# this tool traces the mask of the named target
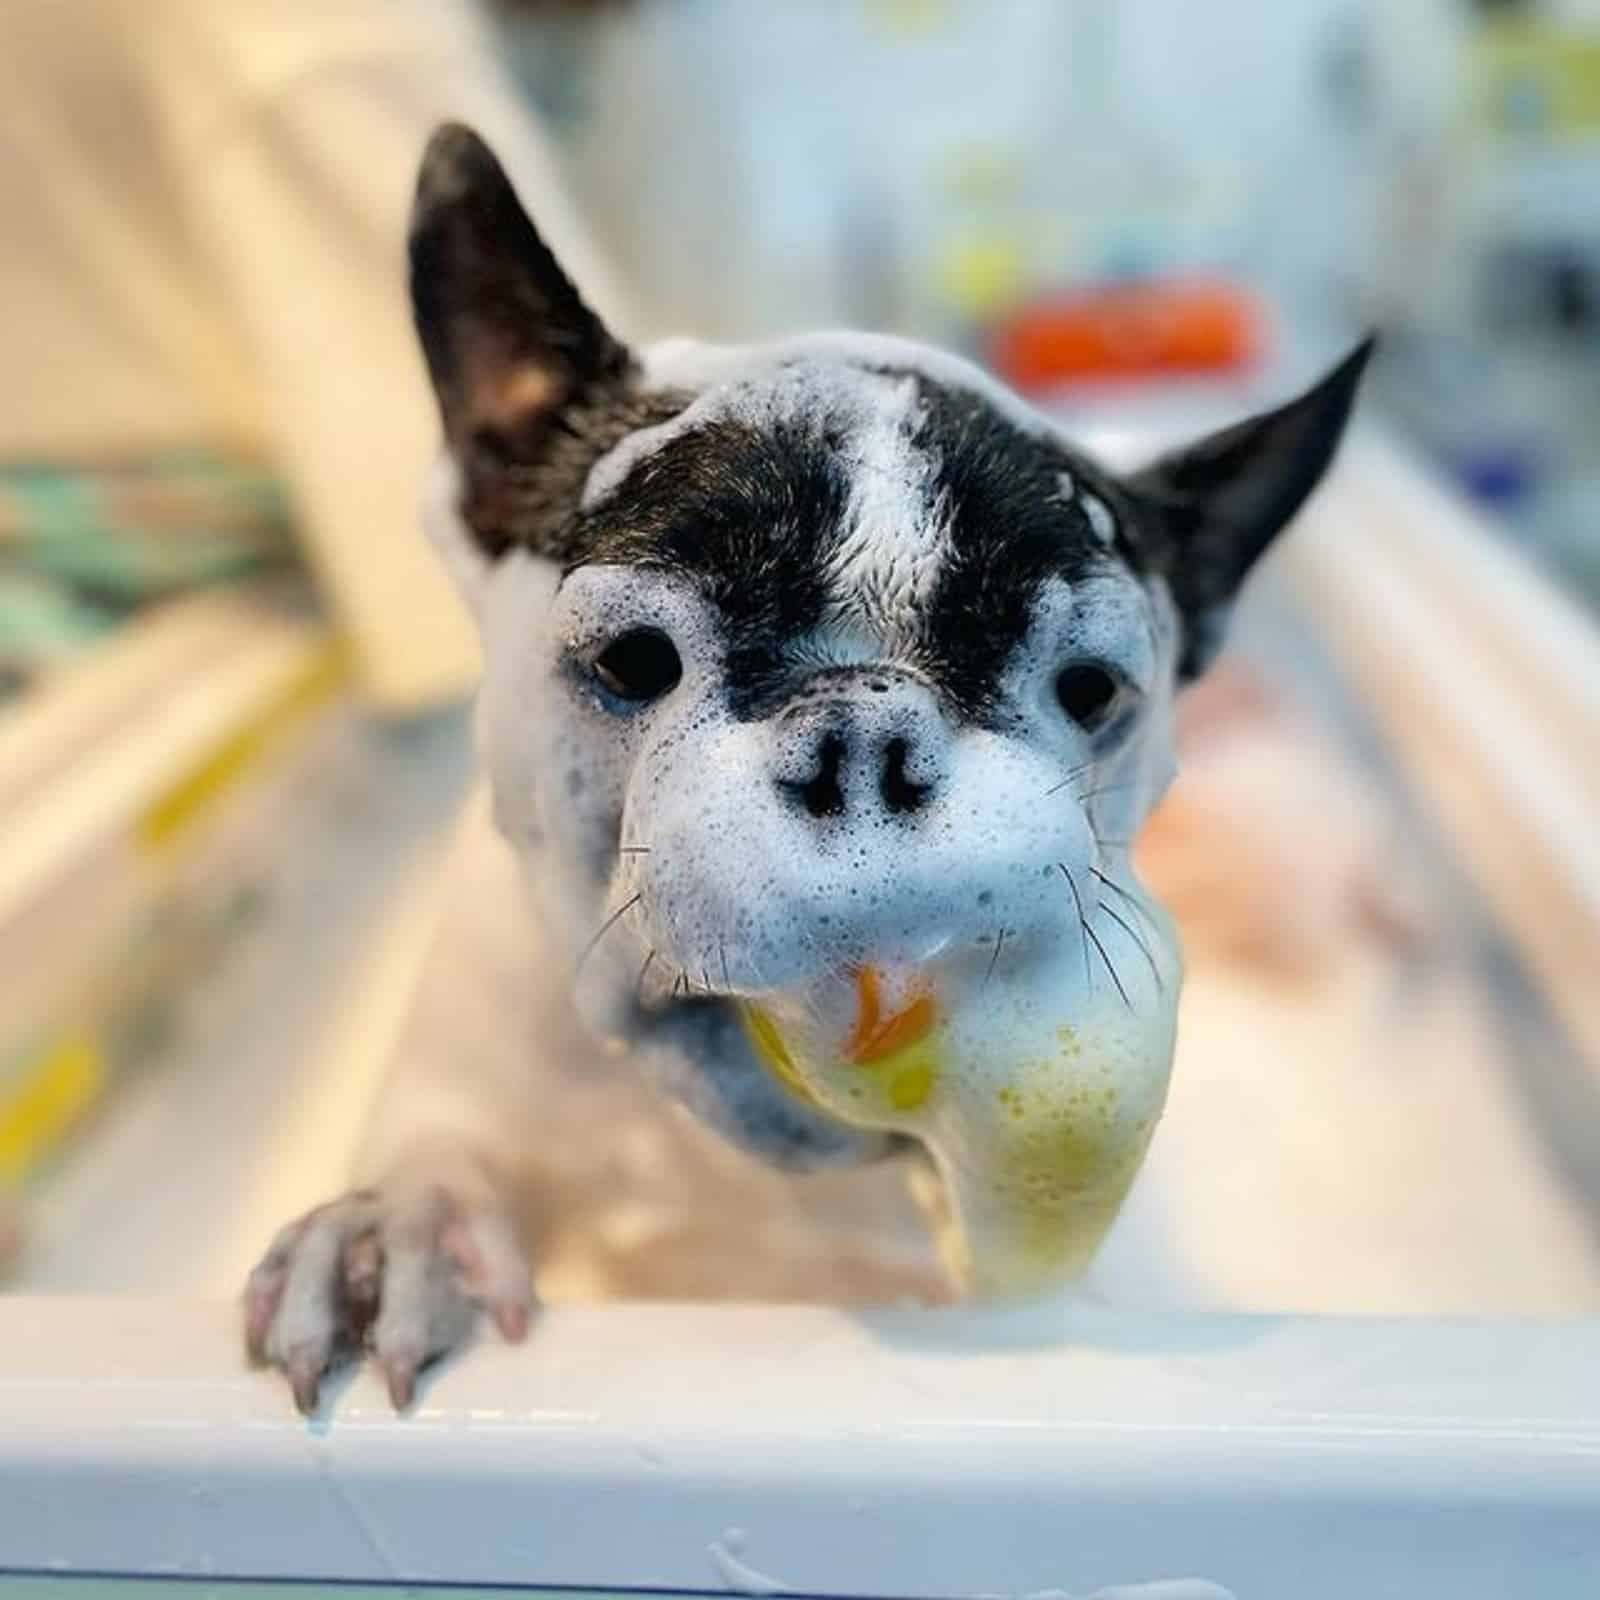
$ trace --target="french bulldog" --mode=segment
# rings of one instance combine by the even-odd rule
[[[738,348],[675,340],[632,350],[593,314],[550,252],[489,149],[467,128],[445,126],[426,149],[409,239],[414,316],[442,415],[444,446],[424,517],[481,629],[485,667],[477,730],[494,826],[519,868],[523,932],[498,950],[514,1005],[463,992],[432,1008],[452,1023],[414,1028],[377,1109],[360,1187],[284,1227],[248,1280],[244,1311],[250,1352],[284,1372],[305,1411],[332,1365],[371,1351],[398,1407],[410,1403],[422,1366],[463,1342],[485,1310],[508,1338],[523,1337],[534,1306],[533,1274],[515,1223],[528,1154],[550,1138],[535,1089],[541,1052],[605,1049],[759,1161],[793,1172],[885,1162],[907,1150],[906,1138],[836,1118],[787,1087],[760,1057],[744,1008],[769,993],[800,994],[867,961],[971,960],[987,972],[1067,945],[1104,986],[1142,964],[1127,847],[1173,777],[1173,701],[1215,658],[1240,583],[1327,470],[1353,406],[1370,340],[1299,398],[1129,472],[1112,472],[975,364],[899,338],[833,332]],[[499,893],[466,889],[439,938],[466,942]]]

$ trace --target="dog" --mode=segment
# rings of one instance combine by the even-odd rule
[[[1108,470],[976,365],[907,340],[822,333],[745,348],[672,341],[632,351],[593,314],[538,234],[494,156],[469,129],[448,125],[431,139],[418,178],[410,239],[412,308],[443,421],[444,448],[424,516],[481,630],[485,664],[477,732],[494,827],[518,868],[521,922],[447,997],[427,993],[378,1107],[358,1188],[284,1228],[249,1278],[244,1314],[250,1353],[283,1371],[308,1412],[330,1367],[370,1349],[403,1409],[425,1365],[463,1342],[485,1310],[508,1339],[527,1333],[534,1283],[516,1220],[529,1152],[552,1140],[537,1094],[539,1059],[579,1049],[621,1060],[759,1163],[795,1173],[886,1162],[906,1140],[842,1125],[788,1091],[760,1061],[738,1011],[742,999],[812,983],[885,951],[965,950],[989,963],[1096,931],[1070,909],[1050,863],[1093,856],[1106,881],[1128,883],[1125,847],[1173,777],[1173,700],[1215,658],[1240,582],[1326,473],[1349,416],[1372,345],[1366,341],[1301,397],[1125,474]],[[439,938],[471,944],[475,922],[504,915],[508,890],[463,886]],[[558,1137],[603,1142],[600,1123]]]

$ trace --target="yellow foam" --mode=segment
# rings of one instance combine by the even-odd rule
[[[742,1012],[747,1031],[760,1057],[783,1085],[809,1104],[816,1105],[817,1100],[795,1063],[787,1045],[775,1024],[758,1006],[744,1006]]]
[[[902,1068],[891,1080],[888,1093],[890,1104],[895,1110],[904,1112],[918,1110],[928,1102],[938,1081],[938,1066],[932,1059],[920,1059]]]
[[[967,1286],[983,1294],[1034,1292],[1071,1279],[1085,1268],[1119,1212],[1148,1148],[1170,1075],[1181,964],[1168,919],[1152,909],[1139,951],[1144,964],[1123,963],[1119,980],[1072,945],[1037,951],[1001,978],[978,963],[881,974],[864,965],[848,986],[833,978],[812,993],[750,1007],[746,1019],[760,1057],[785,1087],[846,1125],[910,1136],[926,1147],[943,1181],[950,1225],[943,1241],[952,1268]],[[1116,925],[1100,934],[1115,940]]]

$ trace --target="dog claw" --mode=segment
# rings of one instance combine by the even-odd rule
[[[247,1299],[245,1313],[245,1337],[247,1357],[251,1365],[257,1367],[266,1365],[268,1360],[267,1337],[275,1307],[271,1302],[264,1302],[252,1297]]]
[[[410,1358],[392,1357],[382,1363],[382,1368],[390,1401],[397,1412],[403,1412],[410,1409],[415,1400],[419,1362]]]
[[[495,1306],[493,1315],[496,1326],[503,1338],[511,1343],[520,1343],[527,1337],[531,1322],[531,1310],[525,1303],[502,1303]]]
[[[312,1353],[291,1358],[286,1369],[295,1405],[301,1414],[308,1417],[315,1415],[318,1405],[321,1380],[324,1370],[324,1362]]]

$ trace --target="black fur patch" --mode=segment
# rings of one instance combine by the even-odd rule
[[[638,365],[584,302],[526,215],[498,161],[469,129],[447,125],[431,139],[418,180],[411,235],[411,286],[417,326],[462,479],[462,516],[490,556],[521,545],[571,566],[595,559],[643,561],[692,573],[727,619],[729,691],[740,714],[754,715],[785,689],[790,645],[825,618],[828,560],[842,534],[851,489],[846,417],[799,413],[768,428],[714,421],[671,440],[639,463],[596,515],[581,512],[582,489],[594,464],[630,434],[675,417],[694,397],[640,391]],[[1322,476],[1338,443],[1371,348],[1368,342],[1296,402],[1193,445],[1118,486],[1053,438],[1014,425],[980,394],[937,382],[916,367],[843,362],[866,374],[915,385],[923,416],[912,444],[935,463],[936,494],[926,516],[947,524],[952,548],[915,642],[923,667],[943,687],[952,707],[973,718],[994,714],[999,678],[1028,625],[1040,584],[1053,575],[1072,581],[1120,556],[1140,577],[1164,576],[1185,623],[1184,673],[1205,666],[1239,582]],[[1112,550],[1096,534],[1074,491],[1092,491],[1115,516]]]
[[[922,382],[925,419],[917,443],[938,461],[937,492],[949,522],[952,549],[923,624],[923,663],[959,710],[980,719],[994,711],[1000,676],[1027,632],[1040,586],[1053,577],[1073,582],[1106,565],[1107,553],[1074,495],[1062,491],[1062,475],[1114,506],[1114,495],[1088,464],[1051,439],[1034,436],[1013,425],[979,395]],[[1134,551],[1119,530],[1119,553],[1133,565]]]
[[[825,573],[828,552],[840,537],[850,486],[836,446],[818,418],[798,418],[765,430],[734,422],[712,422],[670,440],[642,460],[595,512],[581,520],[566,559],[568,567],[590,562],[627,562],[670,569],[689,575],[721,613],[727,629],[726,683],[735,714],[755,717],[786,691],[788,645],[823,622],[827,596]]]
[[[726,683],[734,712],[747,718],[766,714],[795,687],[791,646],[826,619],[828,558],[844,533],[851,486],[847,441],[835,419],[808,414],[763,430],[722,420],[685,432],[644,457],[596,510],[575,520],[558,551],[568,568],[594,561],[648,564],[688,574],[719,609],[727,625]],[[1062,492],[1061,473],[1113,503],[1115,491],[1066,448],[1013,426],[980,396],[940,386],[915,371],[880,371],[883,378],[915,380],[925,415],[912,443],[937,463],[933,503],[949,525],[953,553],[916,640],[919,665],[941,688],[954,712],[979,719],[994,713],[1000,676],[1028,628],[1039,587],[1050,576],[1074,580],[1108,559],[1076,499]]]
[[[674,393],[640,393],[630,386],[606,385],[589,389],[553,419],[537,450],[522,460],[501,457],[478,442],[461,462],[462,490],[460,509],[463,520],[482,549],[493,558],[519,546],[571,566],[580,557],[586,535],[579,508],[584,485],[594,464],[630,434],[671,420],[693,397]]]
[[[468,473],[462,513],[485,549],[496,554],[518,544],[572,567],[598,561],[653,565],[691,575],[727,625],[726,682],[736,715],[763,716],[792,689],[791,646],[825,619],[829,556],[843,535],[852,481],[843,426],[825,416],[796,416],[766,430],[718,420],[680,434],[645,456],[592,513],[577,510],[585,481],[596,461],[631,432],[667,421],[689,404],[689,395],[623,391],[570,409],[535,465],[502,463],[485,493]],[[1074,581],[1107,562],[1107,552],[1075,497],[1062,491],[1062,474],[1118,510],[1118,553],[1139,571],[1129,520],[1113,486],[1065,446],[1015,427],[979,395],[941,386],[914,372],[884,371],[885,380],[911,378],[917,385],[924,417],[911,443],[937,463],[932,499],[949,528],[951,553],[917,637],[918,665],[942,688],[954,712],[980,719],[992,714],[1005,665],[1027,631],[1039,587],[1052,576]]]

